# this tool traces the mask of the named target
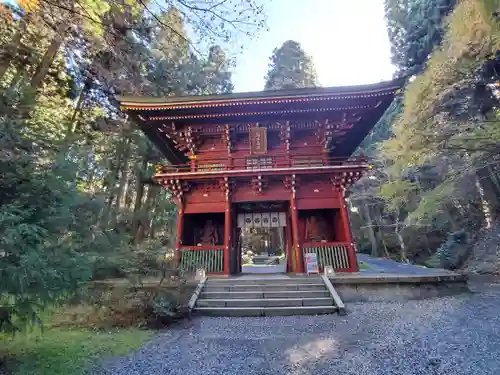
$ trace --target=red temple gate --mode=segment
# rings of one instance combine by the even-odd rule
[[[350,157],[390,104],[403,82],[394,81],[370,85],[349,87],[304,89],[210,96],[162,98],[119,97],[122,109],[131,115],[150,139],[158,146],[170,164],[158,167],[154,180],[170,191],[178,207],[175,254],[181,266],[191,269],[202,268],[211,273],[228,274],[251,270],[252,264],[241,264],[248,254],[255,262],[261,257],[274,262],[276,272],[304,273],[304,254],[316,253],[320,269],[330,265],[338,272],[356,272],[358,268],[345,200],[346,189],[361,177],[368,165],[362,156]]]

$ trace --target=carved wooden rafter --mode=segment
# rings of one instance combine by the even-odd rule
[[[268,180],[259,174],[258,176],[252,178],[251,181],[252,190],[257,194],[262,194],[262,193],[268,186]]]
[[[231,192],[233,191],[234,187],[234,181],[227,177],[223,177],[225,178],[221,180],[219,180],[219,187],[225,195],[226,200],[229,200],[230,198]]]
[[[280,122],[280,131],[279,138],[280,136],[280,141],[284,144],[287,151],[290,150],[291,138],[291,128],[290,121],[286,121],[284,122]]]
[[[234,141],[233,137],[234,133],[233,128],[228,125],[230,124],[226,124],[224,128],[223,135],[223,143],[227,149],[229,155],[233,149],[234,145]]]
[[[170,126],[166,124],[162,124],[159,128],[158,130],[165,135],[165,137],[171,139],[174,144],[174,147],[178,150],[182,152],[185,152],[188,148],[185,141],[184,140],[181,136],[181,134],[176,128],[175,122],[172,122]]]
[[[197,137],[195,136],[195,132],[190,125],[186,130],[182,131],[177,128],[175,122],[172,122],[170,126],[167,126],[165,123],[159,130],[164,133],[166,137],[167,137],[173,140],[176,149],[183,152],[189,151],[193,155],[195,155],[198,148],[199,144]]]
[[[177,179],[162,179],[162,180],[158,182],[169,191],[175,199],[181,201],[183,196],[185,192],[189,191],[190,185],[189,187],[189,182]]]
[[[297,188],[298,188],[299,181],[298,177],[294,174],[291,176],[286,176],[284,180],[285,187],[288,189],[289,189],[293,196],[294,199],[295,197]]]
[[[194,190],[194,188],[203,195],[213,193],[211,192],[216,192],[216,193],[220,192],[220,185],[219,181],[205,180],[206,181],[196,183],[196,184],[193,188]]]
[[[362,177],[362,171],[347,171],[345,172],[338,173],[331,177],[330,181],[334,190],[338,191],[342,191],[346,190],[349,186],[353,184],[357,181]]]
[[[223,125],[215,124],[197,124],[199,125],[195,125],[191,126],[193,132],[195,133],[199,133],[208,135],[211,134],[220,134],[224,131],[224,127]]]
[[[354,112],[344,112],[342,115],[342,119],[341,123],[346,124],[353,124],[358,122],[363,118],[358,113]]]
[[[197,150],[197,146],[195,140],[192,127],[188,126],[186,130],[180,135],[184,137],[184,139],[187,147],[192,155],[195,155]]]
[[[327,150],[332,139],[333,138],[335,125],[331,123],[330,123],[328,119],[325,120],[320,122],[321,121],[316,121],[317,125],[315,133],[317,139],[319,143],[322,147],[323,149]]]

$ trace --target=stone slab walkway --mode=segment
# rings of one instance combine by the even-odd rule
[[[429,268],[412,264],[406,264],[383,258],[376,258],[366,254],[357,254],[358,260],[363,262],[367,264],[370,268],[369,270],[362,270],[363,273],[381,273],[404,274],[417,276],[422,275],[431,275],[447,273],[451,273],[452,272],[443,269],[439,269]]]

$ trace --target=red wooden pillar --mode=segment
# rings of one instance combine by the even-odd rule
[[[289,224],[291,222],[290,221],[287,217],[285,229],[286,249],[286,254],[287,266],[286,271],[288,272],[292,272],[293,270],[292,257],[293,242],[294,242],[292,237],[291,228]]]
[[[176,232],[176,240],[175,245],[174,260],[176,265],[180,265],[181,257],[182,236],[183,230],[184,220],[183,215],[184,217],[184,209],[182,199],[179,199],[177,207],[178,207],[177,215]]]
[[[352,233],[348,214],[347,207],[345,200],[341,191],[339,191],[338,195],[340,203],[340,211],[342,223],[342,227],[344,231],[344,235],[348,243],[348,256],[350,267],[350,271],[355,272],[359,272],[359,266],[358,264],[354,246]]]
[[[230,260],[231,238],[231,203],[229,197],[226,197],[225,217],[224,222],[224,274],[229,276],[230,270]]]
[[[295,257],[295,264],[296,266],[294,271],[297,273],[304,273],[302,250],[300,244],[300,239],[298,225],[298,214],[296,206],[295,201],[294,193],[292,192],[290,200],[291,217],[292,225],[292,234],[294,247]]]

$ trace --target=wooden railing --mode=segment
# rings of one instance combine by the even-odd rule
[[[348,243],[344,242],[315,242],[313,243],[305,243],[303,246],[303,253],[316,253],[317,255],[318,265],[321,272],[325,266],[332,266],[337,271],[343,271],[351,268],[348,251]]]
[[[198,269],[203,269],[208,273],[224,273],[224,251],[222,246],[183,246],[180,250],[180,267],[186,271],[194,272]]]
[[[241,170],[269,169],[284,168],[304,168],[349,165],[358,165],[368,163],[364,157],[330,157],[321,154],[303,155],[293,155],[289,158],[285,155],[268,155],[259,157],[255,156],[224,158],[210,158],[196,159],[184,164],[158,166],[157,173],[162,174],[171,174],[191,172],[203,172],[218,171]]]

